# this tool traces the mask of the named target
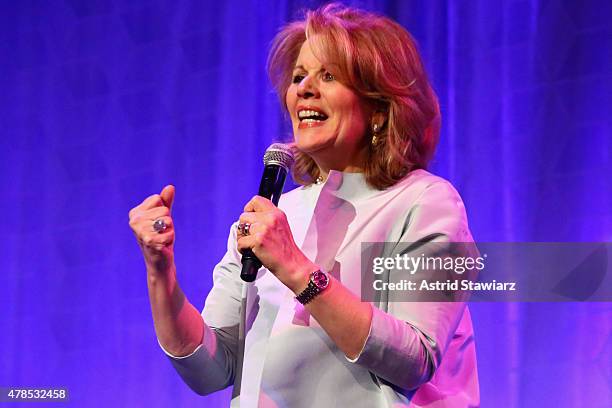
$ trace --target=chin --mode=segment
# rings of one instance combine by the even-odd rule
[[[296,147],[301,151],[308,154],[314,153],[332,145],[333,143],[310,140],[300,140],[298,137],[295,141]]]
[[[298,136],[294,135],[294,139],[296,147],[301,151],[305,153],[310,153],[314,152],[334,146],[335,138],[330,138],[329,135],[311,134],[302,134]]]

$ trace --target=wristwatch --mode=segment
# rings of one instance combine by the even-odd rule
[[[301,304],[306,304],[316,297],[328,287],[330,281],[329,277],[327,273],[321,270],[318,270],[311,273],[309,279],[308,286],[300,293],[295,297]]]

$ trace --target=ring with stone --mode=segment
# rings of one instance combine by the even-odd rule
[[[164,220],[160,218],[157,218],[153,223],[153,228],[156,232],[160,233],[166,230],[167,228],[167,226]]]
[[[243,235],[246,236],[248,236],[250,231],[251,224],[249,223],[239,223],[237,226],[238,231]]]

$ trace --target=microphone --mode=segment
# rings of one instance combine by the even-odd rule
[[[274,143],[268,147],[263,157],[264,169],[259,188],[258,195],[271,200],[275,206],[277,206],[283,189],[287,173],[292,167],[294,160],[293,152],[288,144]],[[254,255],[251,249],[247,249],[242,252],[242,262],[241,279],[246,282],[254,282],[258,271],[262,264],[258,258]]]

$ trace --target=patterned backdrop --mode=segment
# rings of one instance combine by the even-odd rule
[[[72,406],[227,406],[229,392],[197,397],[182,383],[158,347],[150,315],[143,262],[126,220],[129,209],[170,182],[177,186],[174,214],[177,231],[176,255],[179,278],[189,299],[200,309],[211,286],[211,268],[223,255],[228,229],[256,189],[261,171],[260,157],[269,143],[287,137],[289,129],[264,72],[268,44],[281,24],[297,16],[301,8],[321,4],[315,1],[22,0],[2,3],[0,10],[0,148],[5,152],[0,160],[1,258],[7,261],[0,275],[0,386],[61,386],[69,388]],[[451,180],[464,197],[475,239],[482,241],[612,241],[611,132],[612,2],[568,0],[378,1],[347,2],[385,13],[403,24],[416,37],[440,100],[443,116],[441,143],[432,171]],[[612,407],[612,305],[608,304],[473,304],[483,407]]]

